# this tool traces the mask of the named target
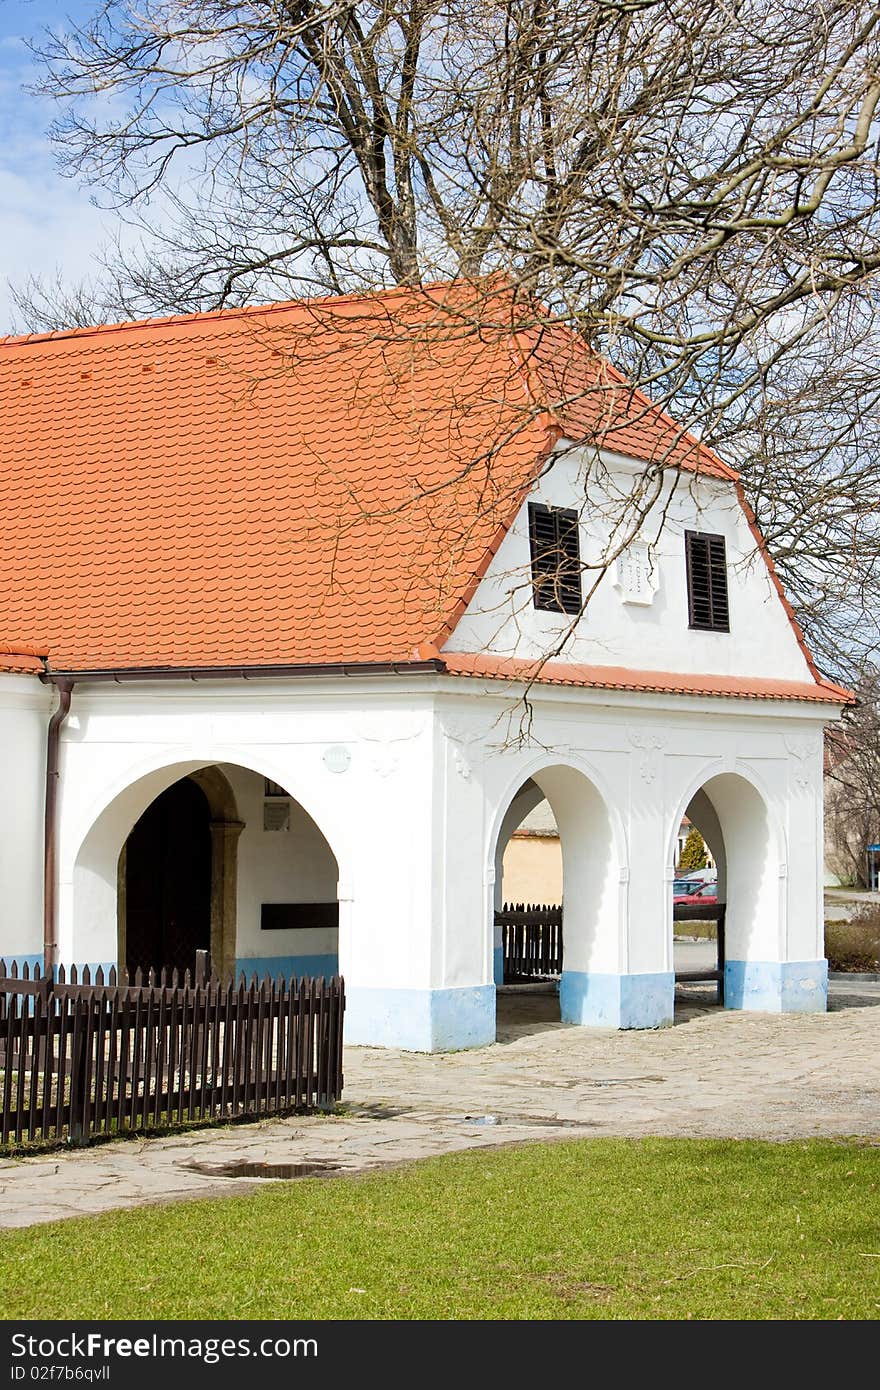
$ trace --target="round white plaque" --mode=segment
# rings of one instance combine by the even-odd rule
[[[323,762],[328,771],[338,774],[343,773],[349,768],[351,761],[350,751],[342,745],[336,745],[327,748],[323,755]]]

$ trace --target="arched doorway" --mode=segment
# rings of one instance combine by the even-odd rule
[[[129,969],[166,967],[193,968],[196,949],[209,948],[213,970],[223,979],[242,972],[247,977],[329,976],[339,970],[339,864],[324,831],[283,783],[241,762],[198,763],[165,765],[128,783],[102,809],[76,850],[65,931],[65,959],[107,967],[118,962]],[[179,923],[185,919],[188,927],[182,938]]]
[[[738,773],[724,772],[707,779],[700,788],[691,794],[683,813],[698,830],[714,861],[715,869],[699,873],[694,880],[694,893],[684,895],[682,878],[674,879],[673,926],[673,947],[677,985],[717,982],[719,1003],[740,1008],[737,991],[731,989],[731,962],[736,972],[748,959],[778,960],[780,952],[779,848],[764,797],[751,782]],[[703,935],[702,922],[708,923],[708,935]]]
[[[615,835],[605,798],[588,775],[571,765],[555,764],[536,769],[509,798],[494,845],[496,912],[504,891],[504,854],[517,827],[540,807],[545,806],[543,826],[556,829],[555,840],[561,853],[563,926],[560,957],[552,972],[560,978],[559,995],[548,1021],[621,1025],[620,995],[610,998],[621,973],[620,940],[622,874],[618,839]],[[501,933],[494,927],[496,982],[503,962]]]
[[[495,973],[496,985],[508,986],[527,981],[556,981],[560,978],[562,953],[562,904],[563,870],[559,833],[551,805],[535,782],[529,780],[515,797],[502,826],[496,858]]]
[[[124,919],[125,964],[128,970],[194,970],[197,951],[211,949],[212,834],[210,805],[204,791],[188,776],[167,787],[145,810],[127,838],[124,857]]]

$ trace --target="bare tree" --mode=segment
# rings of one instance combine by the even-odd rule
[[[876,668],[866,674],[858,689],[859,704],[846,715],[843,725],[829,730],[826,746],[826,840],[830,865],[843,881],[867,887],[867,850],[869,845],[880,843],[880,672]]]
[[[15,292],[19,312],[30,329],[95,318],[193,310],[273,298],[456,278],[477,284],[496,271],[527,297],[535,326],[546,308],[736,462],[808,632],[829,670],[843,672],[877,650],[876,603],[880,537],[874,501],[880,493],[878,391],[867,364],[878,347],[875,281],[880,262],[877,142],[880,89],[880,8],[870,0],[466,0],[103,0],[87,25],[49,36],[39,51],[47,72],[42,89],[62,104],[54,135],[68,172],[94,184],[144,230],[141,251],[125,256],[111,248],[92,287],[66,293],[31,282]]]

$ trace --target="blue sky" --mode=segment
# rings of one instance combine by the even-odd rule
[[[94,0],[0,0],[0,249],[0,333],[12,327],[7,282],[23,280],[31,272],[52,277],[59,269],[67,280],[78,280],[89,271],[90,255],[95,245],[106,239],[117,223],[113,214],[93,207],[89,192],[61,174],[56,153],[46,137],[46,129],[56,112],[53,104],[22,90],[37,73],[23,40],[38,34],[46,23],[63,29],[66,16],[82,19],[94,10]]]

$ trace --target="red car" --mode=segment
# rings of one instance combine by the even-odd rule
[[[703,885],[693,885],[693,891],[685,893],[675,893],[673,899],[674,905],[697,905],[712,906],[717,905],[717,883],[708,883]]]

